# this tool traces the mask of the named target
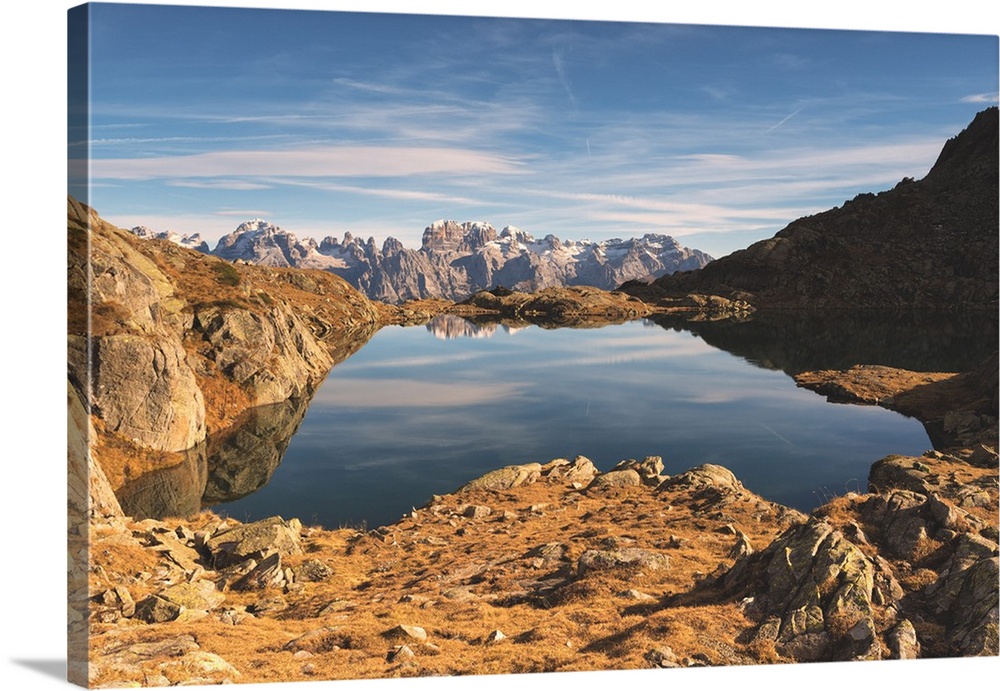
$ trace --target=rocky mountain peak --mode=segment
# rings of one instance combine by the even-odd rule
[[[998,147],[999,149],[998,135],[998,108],[994,106],[978,113],[969,125],[960,133],[946,142],[937,160],[925,179],[936,183],[947,182],[952,178],[956,184],[963,184],[965,173],[981,170],[985,173],[992,171],[994,181],[997,175]]]
[[[451,220],[439,220],[434,222],[425,229],[422,239],[422,250],[437,252],[451,252],[474,251],[497,239],[497,233],[493,226],[487,222],[473,221],[461,223]]]
[[[501,240],[506,239],[512,242],[524,244],[534,243],[535,241],[534,237],[530,234],[522,230],[517,227],[508,225],[504,227],[499,236]]]
[[[340,276],[373,299],[394,303],[417,298],[464,299],[477,291],[500,285],[519,290],[539,290],[547,287],[586,285],[611,290],[630,279],[654,277],[675,271],[699,268],[712,260],[707,254],[682,247],[669,236],[646,234],[641,239],[613,240],[596,243],[588,241],[562,241],[549,233],[540,242],[531,234],[508,224],[499,234],[492,224],[482,221],[436,220],[425,228],[419,250],[406,249],[398,239],[389,236],[379,248],[372,237],[361,239],[346,231],[342,240],[327,235],[320,243],[309,237],[301,239],[264,219],[251,219],[240,224],[233,232],[221,238],[212,252],[204,242],[201,250],[231,261],[241,261],[259,265],[327,270]],[[157,236],[147,228],[134,231],[139,238]],[[182,245],[182,239],[173,235],[169,239]]]
[[[263,219],[255,218],[243,222],[235,229],[234,233],[249,233],[265,235],[271,235],[285,233],[280,227]]]
[[[199,233],[181,235],[172,231],[156,231],[146,226],[141,225],[129,229],[132,234],[142,239],[154,239],[167,240],[175,244],[209,254],[210,250],[208,243],[203,240]]]

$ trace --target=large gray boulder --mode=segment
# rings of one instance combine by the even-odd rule
[[[93,339],[93,378],[92,411],[104,421],[108,429],[141,446],[162,451],[182,451],[194,446],[206,437],[205,410],[203,397],[179,340],[161,338],[153,339],[140,335],[125,333]]]

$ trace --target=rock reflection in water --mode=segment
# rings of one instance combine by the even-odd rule
[[[990,312],[860,312],[817,311],[813,312],[757,312],[749,320],[689,321],[682,315],[654,315],[648,319],[668,330],[691,332],[710,345],[738,356],[757,367],[783,371],[790,375],[816,369],[846,369],[857,364],[876,364],[918,371],[963,372],[973,370],[995,351],[998,334],[997,314]]]
[[[281,461],[290,440],[297,430],[309,405],[309,398],[287,399],[282,403],[250,409],[241,419],[240,423],[211,438],[209,442],[209,474],[203,498],[204,505],[211,505],[235,500],[258,490],[266,484]]]
[[[147,473],[123,485],[116,493],[125,514],[140,519],[193,515],[204,507],[232,501],[257,491],[265,485],[281,462],[290,440],[297,430],[309,405],[309,398],[301,397],[270,405],[253,408],[244,413],[235,424],[185,452],[183,461],[175,465]]]
[[[207,481],[206,445],[202,443],[184,452],[182,461],[174,465],[145,473],[127,482],[115,492],[124,513],[138,520],[149,518],[160,519],[173,516],[187,516],[195,514],[201,509],[201,498]]]

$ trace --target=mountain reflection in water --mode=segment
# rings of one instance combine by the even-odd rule
[[[245,521],[277,514],[331,527],[387,524],[436,493],[450,492],[471,478],[505,465],[585,454],[603,471],[623,458],[663,455],[668,475],[708,461],[729,467],[748,487],[770,499],[808,511],[833,494],[865,489],[869,465],[888,453],[921,453],[931,446],[919,423],[882,409],[831,405],[815,394],[797,388],[787,375],[809,369],[845,368],[860,362],[929,371],[956,371],[974,368],[996,341],[997,321],[975,317],[871,314],[824,319],[817,315],[756,317],[746,322],[692,322],[664,317],[602,328],[545,330],[522,323],[475,323],[453,316],[438,317],[423,328],[386,327],[353,357],[334,368],[314,397],[251,410],[239,424],[190,452],[186,463],[135,479],[118,492],[126,512],[151,517],[190,514],[205,506]]]

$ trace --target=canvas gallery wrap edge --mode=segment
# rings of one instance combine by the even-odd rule
[[[662,675],[783,674],[775,663],[844,662],[850,673],[865,660],[996,657],[997,36],[625,22],[93,3],[69,11],[68,224],[69,680],[98,687],[403,678],[401,686],[516,673],[534,684],[557,672],[616,673],[643,683]]]

